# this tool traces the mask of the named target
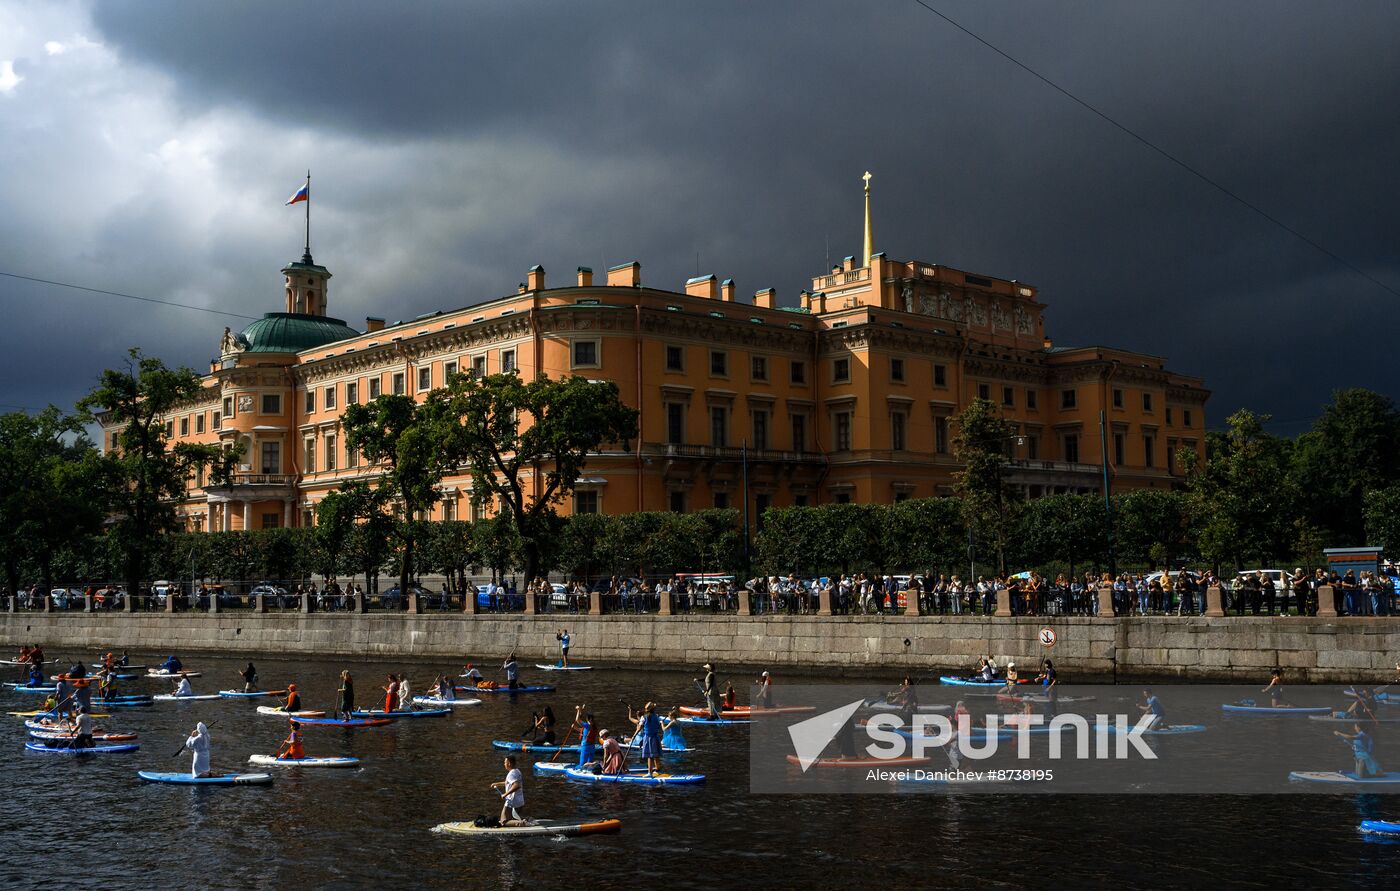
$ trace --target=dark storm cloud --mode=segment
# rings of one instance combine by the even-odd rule
[[[825,261],[859,249],[860,172],[875,172],[876,249],[1036,283],[1050,306],[1047,330],[1061,344],[1103,342],[1163,355],[1213,388],[1212,421],[1243,404],[1289,419],[1311,416],[1333,386],[1366,385],[1398,395],[1380,334],[1397,322],[1396,299],[1203,184],[911,2],[475,4],[107,2],[92,7],[93,37],[158,86],[134,79],[129,90],[162,89],[179,121],[231,116],[223,151],[211,153],[226,217],[216,224],[145,198],[107,211],[88,249],[114,259],[108,272],[165,297],[181,262],[218,271],[187,297],[253,315],[275,307],[274,266],[293,254],[294,226],[275,231],[230,195],[256,188],[259,202],[294,187],[298,167],[319,171],[317,257],[334,270],[333,309],[352,320],[365,313],[402,317],[504,293],[537,261],[552,273],[640,258],[646,283],[675,288],[697,269],[737,278],[742,293],[773,285],[789,303]],[[1400,58],[1392,51],[1400,10],[1388,3],[979,4],[934,4],[1013,55],[1394,287],[1400,287],[1395,254]],[[147,348],[203,361],[223,322],[197,317],[157,325]],[[114,339],[144,327],[120,319],[84,326],[96,339],[77,365],[99,368]],[[7,360],[33,366],[27,345]]]

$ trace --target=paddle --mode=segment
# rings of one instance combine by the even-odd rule
[[[550,756],[548,760],[552,762],[559,756],[567,745],[574,732],[574,728],[571,727],[567,732],[560,744]],[[582,743],[582,738],[580,735],[580,739]]]
[[[186,746],[184,742],[182,742],[181,746],[169,757],[173,759],[175,757],[186,751]],[[206,730],[216,724],[215,720],[205,724]]]

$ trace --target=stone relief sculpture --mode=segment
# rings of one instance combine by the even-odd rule
[[[1033,324],[1030,315],[1023,307],[1018,305],[1015,309],[1015,318],[1016,330],[1018,334],[1022,334],[1029,335],[1033,333]]]
[[[901,296],[904,306],[904,311],[912,313],[914,310],[914,290],[912,284],[905,284],[901,292]]]
[[[1005,307],[1001,302],[996,302],[993,307],[993,320],[995,328],[1011,329],[1011,318]]]

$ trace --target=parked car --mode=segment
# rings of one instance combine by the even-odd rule
[[[570,605],[569,588],[567,585],[560,583],[550,583],[551,590],[550,601],[552,606],[557,607],[566,608]]]
[[[50,598],[55,609],[83,608],[84,604],[84,596],[82,590],[75,588],[53,588],[50,592]]]
[[[403,602],[403,594],[397,584],[385,591],[381,592],[380,597],[381,606],[388,608],[399,608]],[[425,606],[433,595],[428,590],[417,584],[411,583],[408,587],[408,591],[418,595],[421,604]]]
[[[509,595],[507,585],[495,585],[494,604],[492,599],[493,595],[488,593],[491,586],[487,584],[477,585],[477,602],[478,608],[490,611],[524,609],[524,597],[518,593],[513,596]]]

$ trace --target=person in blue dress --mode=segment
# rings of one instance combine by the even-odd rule
[[[1350,742],[1353,750],[1355,776],[1359,779],[1380,776],[1383,772],[1373,754],[1374,740],[1362,727],[1359,722],[1352,726],[1354,732],[1349,734],[1344,731],[1334,731],[1335,735]]]
[[[663,751],[684,751],[689,747],[681,731],[681,725],[678,720],[679,713],[674,707],[662,721],[663,730],[662,743]]]
[[[650,701],[645,704],[640,714],[634,713],[629,707],[629,720],[635,724],[634,737],[638,742],[639,756],[646,761],[648,776],[656,776],[660,771],[660,764],[663,730],[661,721],[656,712],[656,704]]]

